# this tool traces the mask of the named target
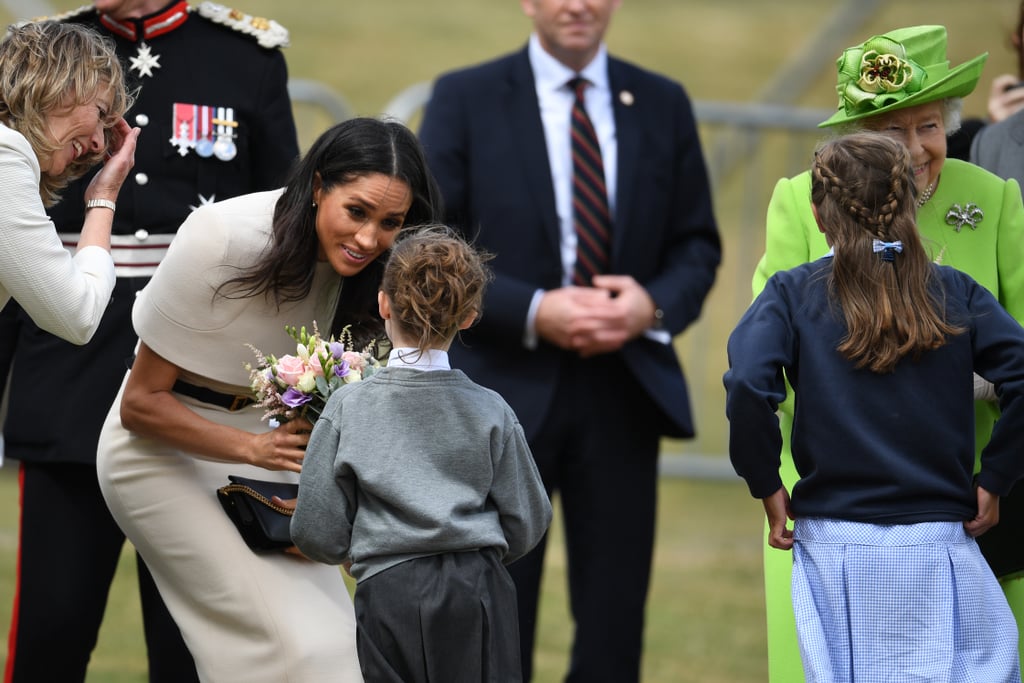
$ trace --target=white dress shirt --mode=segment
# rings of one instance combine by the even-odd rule
[[[560,252],[563,269],[562,285],[570,285],[576,260],[577,238],[575,231],[572,198],[571,112],[576,97],[568,82],[578,75],[591,82],[584,92],[584,106],[596,132],[601,150],[609,208],[614,227],[617,156],[616,134],[607,66],[607,49],[602,43],[593,60],[578,73],[561,63],[544,50],[535,32],[529,38],[528,55],[533,74],[547,149],[560,231]],[[535,321],[543,290],[538,290],[534,295],[527,316],[524,343],[528,348],[535,348],[537,344]]]
[[[617,143],[612,94],[608,76],[608,59],[606,46],[602,43],[595,57],[578,73],[561,63],[544,50],[536,34],[531,34],[528,46],[528,56],[533,73],[547,149],[560,231],[560,251],[563,268],[562,286],[570,285],[576,260],[577,238],[575,231],[572,198],[571,112],[576,95],[567,83],[578,75],[591,83],[584,91],[584,106],[595,130],[601,150],[607,196],[614,235],[617,180]],[[527,348],[536,348],[538,342],[535,323],[537,310],[545,290],[536,290],[528,310],[523,342]],[[644,335],[666,345],[671,342],[671,335],[665,331],[650,329]]]

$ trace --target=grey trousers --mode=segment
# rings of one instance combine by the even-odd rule
[[[356,589],[354,601],[357,623],[357,646],[365,683],[520,683],[521,675],[516,594],[514,584],[494,549],[443,554],[406,561],[360,582]]]

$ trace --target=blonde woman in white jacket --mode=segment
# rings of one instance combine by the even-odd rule
[[[131,129],[123,117],[132,100],[125,87],[122,68],[111,45],[96,32],[78,25],[44,21],[13,26],[0,44],[0,194],[4,204],[0,216],[0,307],[13,297],[41,328],[73,343],[84,344],[93,336],[107,304],[116,279],[110,252],[110,235],[118,191],[132,166],[139,129]],[[73,256],[63,245],[45,210],[59,200],[59,191],[103,160],[103,165],[85,192],[87,210],[78,246]]]

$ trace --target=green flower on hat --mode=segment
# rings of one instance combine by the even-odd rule
[[[873,50],[865,53],[862,57],[861,76],[857,83],[861,89],[871,93],[887,92],[891,93],[903,90],[911,80],[914,70],[910,63],[904,61],[892,54],[880,54]]]
[[[884,36],[876,36],[863,45],[846,49],[837,62],[839,74],[837,89],[846,112],[868,112],[886,107],[899,102],[919,91],[924,83],[925,70],[907,57],[904,46]]]
[[[952,69],[946,55],[947,40],[946,29],[938,24],[896,29],[885,34],[873,36],[860,45],[848,48],[836,59],[838,104],[837,111],[819,127],[828,127],[855,121],[894,110],[952,97],[964,97],[973,90],[978,81],[987,53],[978,56]]]

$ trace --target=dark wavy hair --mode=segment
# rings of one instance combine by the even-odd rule
[[[319,242],[315,227],[316,212],[312,202],[316,183],[326,192],[372,174],[383,174],[407,183],[412,195],[412,203],[405,217],[406,230],[438,222],[444,213],[440,191],[429,169],[422,149],[414,133],[400,122],[373,118],[354,118],[336,125],[324,132],[294,167],[274,210],[271,243],[258,261],[244,273],[225,282],[219,291],[230,288],[232,297],[266,296],[278,304],[304,299],[311,290],[318,254]],[[377,309],[376,295],[389,251],[385,252],[356,275],[345,279],[331,329],[332,334],[339,334],[343,326],[350,325],[355,343],[360,345],[383,336],[383,329]]]

